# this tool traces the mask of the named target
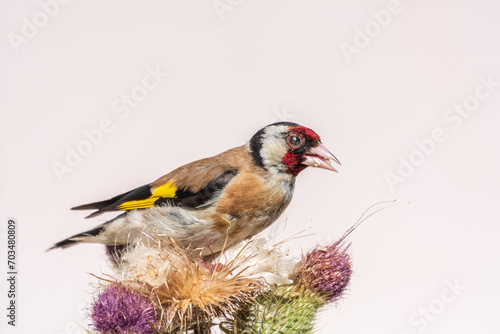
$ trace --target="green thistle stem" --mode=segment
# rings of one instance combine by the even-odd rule
[[[247,310],[241,312],[237,320],[238,333],[257,333],[261,334],[282,333],[298,333],[309,334],[313,332],[315,317],[317,310],[326,303],[326,298],[312,293],[306,290],[300,290],[294,286],[282,286],[274,290],[258,297],[255,303],[248,306]]]

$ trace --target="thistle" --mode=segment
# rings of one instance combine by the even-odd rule
[[[130,286],[145,295],[158,306],[161,311],[160,317],[161,321],[160,330],[168,332],[186,331],[190,329],[199,331],[212,325],[212,320],[226,315],[239,309],[242,303],[250,300],[261,291],[262,285],[257,281],[247,277],[236,271],[235,260],[226,262],[207,263],[191,255],[191,252],[181,249],[173,241],[169,244],[159,242],[156,248],[144,247],[140,245],[123,256],[121,265],[122,281],[128,282]]]
[[[146,298],[139,293],[130,289],[119,283],[112,283],[104,288],[104,289],[94,300],[91,309],[91,316],[95,330],[103,334],[131,333],[142,334],[154,334],[149,323],[156,323],[156,314],[154,305]]]
[[[276,287],[258,297],[254,303],[249,303],[237,313],[231,324],[226,322],[227,331],[236,331],[240,333],[259,333],[263,334],[280,333],[313,333],[315,316],[319,308],[340,298],[348,285],[352,271],[350,259],[346,247],[342,247],[342,240],[325,247],[318,247],[303,256],[296,272],[293,284]]]
[[[349,282],[352,273],[350,257],[347,252],[349,245],[343,246],[342,241],[338,241],[333,243],[326,247],[319,247],[312,250],[304,256],[300,265],[298,272],[296,284],[299,289],[304,289],[314,294],[324,297],[327,303],[336,301],[341,297]]]
[[[347,236],[351,233],[364,221],[377,212],[388,207],[386,206],[369,213],[372,208],[380,204],[392,203],[394,201],[385,201],[373,205],[366,210],[352,227],[337,241],[325,247],[317,247],[303,256],[295,274],[293,284],[278,287],[262,294],[255,302],[246,304],[246,308],[241,308],[231,321],[224,322],[221,326],[225,332],[252,333],[270,334],[275,333],[296,333],[309,334],[313,333],[315,316],[320,307],[339,300],[344,293],[349,283],[352,272],[352,265],[348,251],[349,245],[345,246],[343,242]]]

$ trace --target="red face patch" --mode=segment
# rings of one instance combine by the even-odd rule
[[[300,133],[302,134],[309,139],[313,140],[317,140],[320,141],[320,139],[319,135],[312,130],[306,127],[299,125],[294,127],[291,127],[290,131],[291,130],[292,130],[298,133]]]
[[[300,163],[300,159],[301,155],[290,152],[287,152],[283,158],[281,163],[285,164],[288,168],[287,173],[290,173],[295,176],[299,174],[302,170],[306,168],[308,166],[302,165]]]

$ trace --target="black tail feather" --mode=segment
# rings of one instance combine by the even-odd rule
[[[100,225],[93,229],[85,232],[74,235],[66,239],[56,243],[50,248],[46,250],[49,251],[58,248],[66,248],[72,246],[81,242],[80,240],[74,240],[74,238],[93,236],[97,236],[98,235],[106,229],[106,226],[110,223],[105,223],[101,225]]]

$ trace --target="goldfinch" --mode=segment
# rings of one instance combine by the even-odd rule
[[[138,241],[146,242],[153,236],[159,238],[171,236],[180,247],[200,250],[201,256],[210,255],[253,236],[272,224],[283,212],[292,198],[296,176],[308,166],[336,171],[331,162],[341,163],[321,142],[320,138],[313,130],[291,122],[278,122],[262,128],[245,144],[212,157],[195,161],[178,168],[151,183],[119,195],[107,200],[74,207],[73,210],[96,210],[86,218],[94,217],[108,211],[126,211],[113,219],[102,224],[91,230],[73,236],[57,243],[52,248],[63,248],[80,243],[99,243],[107,245],[128,245]]]

